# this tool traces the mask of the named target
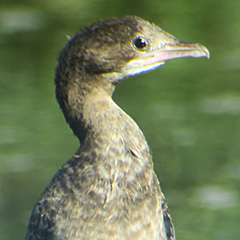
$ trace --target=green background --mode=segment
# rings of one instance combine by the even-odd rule
[[[238,240],[240,235],[240,94],[240,0],[227,1],[217,0],[136,0],[33,0],[1,0],[0,5],[0,240],[24,239],[31,210],[42,192],[58,169],[72,156],[80,144],[67,125],[55,99],[53,79],[59,53],[67,41],[67,35],[72,36],[78,29],[100,19],[130,15],[137,15],[158,25],[182,41],[198,42],[207,46],[211,53],[211,60],[189,58],[176,60],[169,62],[158,70],[129,79],[118,86],[113,98],[140,126],[145,134],[153,153],[154,165],[169,204],[177,234],[178,240]]]

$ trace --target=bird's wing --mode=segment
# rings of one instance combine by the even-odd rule
[[[164,203],[162,205],[163,215],[165,227],[167,238],[167,240],[176,240],[175,230],[174,226],[172,222],[171,215],[170,217],[168,206],[166,201],[164,199]]]
[[[54,240],[53,233],[55,230],[54,222],[53,221],[55,213],[54,209],[49,210],[49,206],[46,206],[45,202],[38,202],[35,206],[31,216],[28,228],[27,237],[26,235],[26,240]]]
[[[89,163],[89,157],[88,161],[81,156],[77,155],[73,155],[75,156],[67,162],[55,175],[48,187],[45,190],[33,210],[30,218],[26,240],[67,240],[63,235],[58,233],[57,230],[58,229],[57,224],[63,224],[65,217],[66,219],[66,214],[69,210],[69,203],[76,201],[76,196],[73,190],[74,189],[78,188],[79,193],[78,198],[78,203],[84,200],[86,201],[85,197],[89,197],[83,194],[88,190],[95,180],[95,176],[93,168],[89,169],[87,166]],[[83,171],[85,171],[84,180],[81,178]],[[63,222],[59,223],[59,219],[63,219]],[[78,171],[78,174],[75,172]],[[64,232],[64,226],[63,229]]]

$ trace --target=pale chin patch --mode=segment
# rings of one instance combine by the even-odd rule
[[[147,65],[146,66],[146,62],[143,60],[134,60],[136,61],[131,61],[123,68],[121,72],[114,72],[110,73],[102,74],[103,77],[107,78],[113,83],[117,83],[128,77],[138,75],[142,73],[148,72],[153,70],[165,64],[164,60],[163,62],[160,62],[154,63]]]
[[[145,60],[139,60],[137,61],[133,61],[129,62],[124,70],[124,75],[127,76],[132,76],[140,74],[146,72],[151,71],[165,64],[164,60],[163,62],[160,62],[154,63],[147,65]]]

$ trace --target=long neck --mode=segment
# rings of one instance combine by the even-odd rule
[[[141,152],[149,148],[148,147],[145,138],[143,134],[135,122],[114,102],[110,96],[102,94],[98,92],[98,93],[86,97],[85,103],[83,106],[82,119],[87,127],[87,132],[85,142],[91,141],[88,139],[92,139],[102,147],[105,146],[107,149],[110,145],[113,149],[115,145],[124,148],[129,148],[128,150],[134,152],[139,158],[143,153]]]
[[[117,106],[110,96],[100,89],[85,95],[83,100],[81,100],[82,106],[77,108],[82,110],[78,115],[80,117],[74,122],[69,122],[75,133],[79,138],[82,146],[87,152],[96,151],[100,159],[109,158],[110,155],[125,159],[128,154],[133,158],[137,159],[141,162],[151,162],[151,157],[148,145],[142,132],[132,118],[127,115],[121,108]]]
[[[150,184],[152,177],[152,164],[150,151],[144,135],[137,125],[122,109],[117,106],[110,96],[104,96],[100,93],[97,94],[86,96],[85,102],[83,106],[82,120],[85,124],[86,139],[81,144],[80,153],[89,156],[94,155],[95,162],[99,167],[104,165],[99,163],[103,162],[105,167],[110,169],[112,168],[113,173],[110,173],[112,180],[117,179],[120,181],[124,179],[127,181],[132,181],[132,177],[139,178],[138,182],[144,182],[141,184],[146,185]],[[109,176],[103,173],[105,169],[100,170],[102,175]]]

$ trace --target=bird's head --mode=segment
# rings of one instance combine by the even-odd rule
[[[131,17],[107,19],[97,22],[79,31],[69,41],[61,53],[55,79],[57,99],[68,122],[69,115],[76,115],[80,107],[82,99],[81,96],[85,96],[90,92],[99,92],[111,96],[116,84],[124,78],[135,75],[155,69],[162,65],[167,61],[177,58],[190,57],[205,57],[209,58],[209,53],[206,47],[202,45],[189,43],[180,41],[157,26],[146,21],[138,17]]]
[[[126,17],[117,19],[117,18],[100,21],[91,25],[80,31],[70,40],[60,56],[59,61],[59,72],[63,73],[62,68],[64,69],[64,73],[74,79],[78,78],[82,80],[87,75],[94,79],[102,75],[107,79],[113,83],[117,83],[118,81],[130,76],[153,70],[162,65],[167,61],[177,58],[190,57],[205,57],[209,58],[209,53],[206,47],[202,45],[189,43],[180,41],[157,26],[146,21],[138,17]],[[65,81],[69,82],[72,79],[67,79],[64,75]],[[55,79],[57,84],[59,79]]]

